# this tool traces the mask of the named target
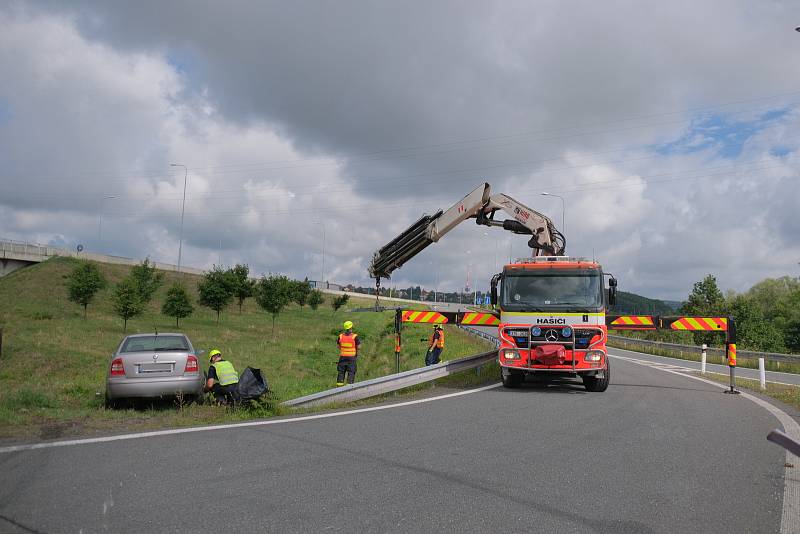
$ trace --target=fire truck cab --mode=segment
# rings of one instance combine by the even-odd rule
[[[610,371],[606,348],[607,332],[605,321],[607,307],[616,301],[616,280],[611,276],[606,291],[604,281],[604,274],[600,264],[585,259],[562,256],[540,256],[520,260],[508,265],[492,279],[492,302],[500,314],[499,337],[501,342],[498,355],[504,387],[518,387],[528,374],[543,377],[580,377],[587,391],[600,392],[607,390],[610,379]]]

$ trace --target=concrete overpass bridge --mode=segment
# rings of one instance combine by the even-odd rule
[[[80,251],[25,242],[5,239],[0,239],[0,278],[19,269],[44,261],[54,256],[71,257],[105,263],[128,265],[138,265],[141,260],[124,257],[102,254],[86,251]],[[158,262],[152,262],[155,267],[161,270],[177,271],[177,265]],[[206,271],[190,267],[181,266],[181,271],[194,274],[202,274]]]

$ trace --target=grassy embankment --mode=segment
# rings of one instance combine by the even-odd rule
[[[130,267],[105,264],[99,265],[109,284],[89,306],[86,320],[81,307],[67,300],[65,278],[77,263],[72,259],[58,258],[15,272],[0,280],[0,328],[4,328],[0,373],[0,438],[48,438],[86,433],[192,425],[265,416],[282,412],[278,406],[253,411],[241,410],[235,412],[211,405],[176,406],[168,402],[134,410],[106,410],[103,406],[104,383],[110,356],[122,338],[122,320],[114,315],[110,297],[114,284],[128,274]],[[357,380],[366,380],[395,372],[393,313],[348,313],[346,308],[372,305],[371,299],[352,298],[345,308],[333,313],[330,295],[317,311],[292,304],[276,318],[274,336],[271,330],[271,316],[261,310],[251,298],[246,301],[241,316],[235,303],[223,312],[218,326],[215,312],[196,304],[196,276],[184,274],[186,285],[195,302],[195,312],[176,329],[174,320],[159,313],[167,288],[177,277],[176,273],[166,273],[164,283],[143,315],[128,321],[127,333],[180,331],[188,335],[197,349],[219,348],[240,370],[249,365],[261,369],[279,401],[330,388],[335,381],[337,354],[335,340],[344,319],[352,319],[363,342]],[[419,340],[429,334],[430,325],[405,325],[401,370],[423,366],[426,343]],[[449,326],[444,358],[451,359],[491,349],[485,342]],[[447,385],[458,386],[486,379],[490,373],[468,372],[443,380]]]

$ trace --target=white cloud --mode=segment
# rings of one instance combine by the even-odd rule
[[[206,268],[218,261],[250,263],[255,272],[281,272],[314,278],[322,271],[322,230],[325,226],[325,272],[334,281],[366,284],[366,266],[373,252],[422,214],[449,206],[483,180],[561,223],[560,201],[539,196],[545,190],[565,197],[568,252],[598,258],[621,278],[621,289],[679,299],[708,271],[718,275],[722,287],[739,289],[766,276],[796,274],[798,201],[796,93],[800,76],[784,66],[800,54],[795,32],[775,30],[790,10],[788,5],[720,1],[702,5],[608,6],[554,2],[538,5],[495,3],[374,7],[351,14],[349,6],[253,5],[247,13],[221,5],[194,6],[193,21],[187,21],[176,4],[137,9],[90,2],[59,6],[0,8],[0,222],[7,237],[100,247],[114,253],[177,262],[183,176],[179,163],[189,166],[182,263]],[[474,286],[485,287],[498,259],[525,255],[524,239],[466,224],[398,271],[392,284],[421,283],[451,290],[464,285],[469,263]],[[693,110],[714,107],[717,114],[737,113],[737,120],[757,120],[765,109],[788,107],[792,111],[748,137],[736,158],[720,158],[721,130],[713,125],[692,134]],[[680,140],[683,153],[657,153],[651,147]],[[103,240],[97,240],[99,211],[103,212]],[[703,18],[711,13],[716,24],[710,29]],[[207,32],[210,19],[219,31]]]

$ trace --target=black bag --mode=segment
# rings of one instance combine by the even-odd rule
[[[239,375],[238,390],[240,400],[247,401],[256,399],[268,392],[268,384],[261,374],[260,369],[256,369],[248,367]]]

